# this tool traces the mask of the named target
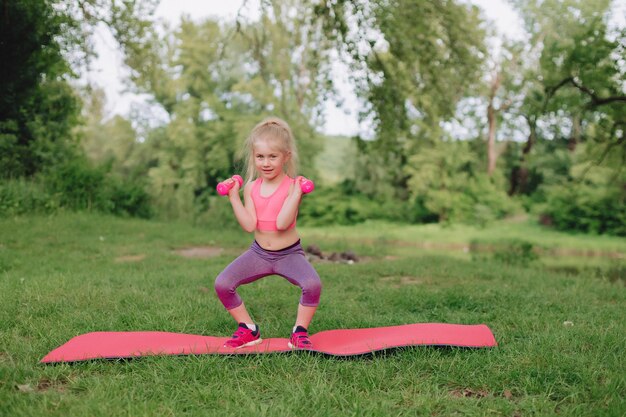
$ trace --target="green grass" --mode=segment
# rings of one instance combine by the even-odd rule
[[[392,260],[385,255],[398,255],[390,239],[418,241],[421,235],[454,242],[454,231],[424,227],[370,227],[302,229],[305,244],[315,241],[325,251],[348,245],[358,253],[370,256],[368,262],[353,264],[314,264],[323,280],[322,302],[310,330],[314,333],[326,329],[392,325],[421,322],[484,323],[491,327],[500,346],[493,349],[408,348],[349,360],[302,354],[237,357],[215,356],[150,357],[129,361],[104,361],[46,366],[37,363],[47,352],[79,334],[98,330],[155,330],[227,336],[235,326],[213,292],[213,278],[250,243],[251,237],[242,232],[206,230],[182,224],[127,220],[91,214],[59,214],[55,216],[0,219],[0,416],[179,416],[212,415],[279,416],[314,415],[326,416],[505,415],[620,416],[626,414],[626,368],[624,359],[626,294],[622,280],[614,282],[601,274],[554,272],[540,264],[524,268],[484,260],[480,262],[423,251],[404,252]],[[239,290],[265,337],[287,337],[293,323],[299,290],[278,277],[268,277]],[[185,259],[172,252],[175,248],[208,244],[225,248],[221,256],[208,259]],[[545,235],[552,246],[583,247],[573,236]],[[604,249],[619,250],[623,242],[598,240]],[[141,262],[118,262],[116,257],[143,255]],[[468,239],[470,229],[457,229],[458,240]],[[540,231],[531,229],[528,235],[540,239]]]
[[[413,225],[400,224],[377,221],[368,221],[364,223],[352,226],[331,226],[310,228],[300,228],[303,233],[313,238],[346,238],[352,240],[373,239],[421,243],[460,243],[467,244],[473,239],[491,239],[495,240],[512,238],[526,240],[546,248],[554,247],[595,251],[617,251],[626,253],[626,238],[606,235],[592,235],[577,233],[565,233],[541,226],[529,219],[499,220],[484,228],[461,224],[455,224],[448,226],[437,224]]]
[[[447,225],[436,224],[414,225],[399,224],[380,221],[369,221],[353,226],[333,226],[309,228],[301,227],[302,235],[313,241],[325,241],[328,245],[344,248],[354,246],[359,247],[368,252],[388,251],[407,256],[413,256],[418,253],[450,256],[465,260],[471,259],[470,244],[473,240],[495,244],[499,242],[514,239],[526,241],[532,244],[542,253],[541,260],[542,265],[562,266],[593,267],[605,265],[609,262],[624,262],[626,258],[626,238],[604,235],[592,235],[576,233],[564,233],[541,226],[530,219],[512,219],[495,222],[484,228],[461,224]],[[376,244],[377,250],[367,250],[372,244]]]

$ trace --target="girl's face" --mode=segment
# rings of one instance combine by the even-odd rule
[[[263,139],[256,142],[253,148],[254,154],[255,166],[260,177],[267,180],[271,180],[282,174],[284,164],[288,161],[290,155],[273,146],[272,142]]]

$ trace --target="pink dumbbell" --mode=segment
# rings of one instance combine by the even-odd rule
[[[234,182],[229,182],[223,181],[218,184],[216,188],[217,188],[218,195],[219,194],[223,196],[228,194],[230,190],[234,185]],[[243,185],[243,181],[242,177],[238,175],[235,175],[231,178],[238,182],[240,187]]]
[[[303,179],[301,183],[301,189],[304,194],[307,194],[313,191],[315,187],[314,182],[304,177],[300,177]]]

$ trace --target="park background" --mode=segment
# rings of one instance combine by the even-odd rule
[[[324,415],[450,415],[624,415],[626,386],[623,357],[626,232],[626,30],[624,1],[540,0],[499,2],[441,1],[271,1],[237,3],[228,16],[183,15],[180,19],[159,17],[158,1],[1,1],[0,34],[0,192],[1,410],[7,414],[208,415],[242,411],[255,415],[301,415],[300,405],[311,402]],[[79,366],[40,367],[36,362],[43,354],[78,334],[98,330],[155,330],[227,335],[233,326],[212,292],[212,278],[249,244],[250,237],[239,229],[227,199],[216,195],[216,184],[242,170],[241,147],[252,126],[272,114],[290,123],[300,149],[301,174],[315,180],[317,190],[303,198],[298,221],[305,245],[316,244],[325,254],[353,252],[360,260],[354,264],[321,260],[314,264],[325,282],[324,299],[311,331],[343,327],[368,327],[430,321],[489,324],[501,346],[492,351],[417,349],[351,363],[304,356],[228,360],[224,358],[154,358],[123,364],[92,363]],[[275,277],[240,290],[269,338],[288,335],[296,291]],[[100,36],[116,51],[107,64],[118,65],[128,102],[121,109],[98,77]],[[514,13],[515,34],[505,32],[490,8],[496,4]],[[209,258],[183,258],[180,250],[202,248]],[[255,400],[237,406],[242,397]]]

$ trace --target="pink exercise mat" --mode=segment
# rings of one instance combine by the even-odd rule
[[[219,337],[152,331],[139,331],[137,332],[94,332],[77,336],[47,354],[40,362],[45,363],[70,362],[97,359],[112,359],[154,355],[239,354],[255,354],[292,351],[287,345],[288,338],[266,338],[259,345],[237,349],[222,347],[228,337]],[[315,352],[336,356],[359,355],[397,347],[421,345],[429,346],[486,347],[496,347],[497,343],[490,329],[485,325],[470,325],[431,323],[420,323],[396,326],[358,329],[343,329],[323,331],[310,336]]]

